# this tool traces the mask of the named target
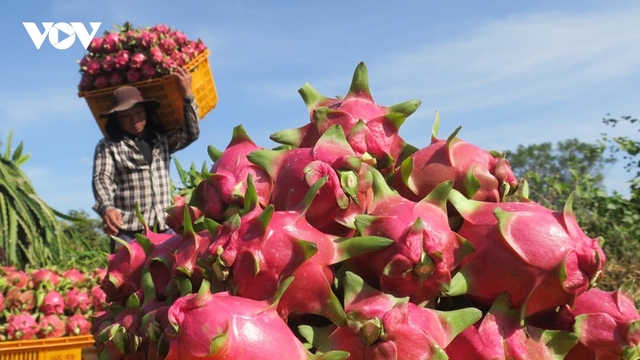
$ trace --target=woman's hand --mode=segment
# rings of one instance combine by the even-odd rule
[[[192,81],[192,76],[190,72],[186,69],[182,67],[175,69],[173,74],[178,78],[178,82],[179,88],[183,97],[193,96],[192,87],[191,89]]]
[[[118,234],[119,230],[122,225],[122,215],[119,210],[114,208],[110,208],[105,211],[103,218],[104,225],[103,229],[107,235],[114,236]]]

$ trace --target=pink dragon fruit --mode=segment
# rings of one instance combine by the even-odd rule
[[[71,268],[66,270],[62,273],[62,277],[71,284],[75,286],[83,286],[86,281],[87,280],[84,273],[79,270],[75,268]]]
[[[136,37],[136,45],[142,49],[146,49],[145,50],[150,48],[157,43],[158,39],[158,35],[155,33],[151,31],[144,29],[139,31]]]
[[[354,220],[356,215],[363,213],[369,207],[373,194],[371,186],[371,179],[368,175],[369,166],[358,158],[346,138],[342,127],[336,124],[326,130],[312,148],[299,148],[279,150],[256,150],[247,156],[249,161],[262,167],[274,181],[274,185],[270,202],[278,210],[286,210],[300,203],[311,186],[322,177],[328,176],[328,181],[319,191],[305,215],[311,225],[326,233],[341,236],[347,236],[354,233]]]
[[[76,313],[66,318],[65,323],[65,331],[69,336],[78,335],[91,335],[91,323],[86,317],[86,316],[80,313]]]
[[[192,196],[194,206],[201,210],[205,217],[221,222],[225,220],[242,209],[245,201],[244,196],[247,190],[247,179],[250,175],[253,179],[253,185],[257,191],[258,201],[262,207],[267,205],[272,192],[273,182],[267,171],[256,165],[249,162],[247,155],[256,150],[264,149],[253,142],[242,125],[234,127],[232,137],[223,153],[209,145],[209,154],[214,162],[209,173],[205,173],[206,179],[198,184]]]
[[[414,100],[388,107],[377,105],[370,94],[367,69],[362,61],[355,69],[350,89],[345,97],[332,99],[325,97],[320,94],[307,83],[299,91],[310,112],[311,123],[299,128],[286,130],[273,134],[270,138],[279,143],[300,147],[311,147],[325,131],[335,125],[340,125],[343,129],[349,143],[358,157],[368,157],[383,174],[389,174],[396,162],[400,161],[408,154],[416,150],[405,142],[398,134],[399,127],[420,105],[422,101]]]
[[[168,37],[174,40],[177,46],[182,47],[188,45],[189,41],[185,33],[181,31],[177,30],[173,30],[168,33]]]
[[[133,54],[130,58],[129,63],[130,68],[137,69],[142,69],[143,64],[146,64],[145,60],[147,59],[146,55],[143,53],[138,52],[138,53]]]
[[[143,80],[146,80],[154,78],[158,72],[158,70],[155,65],[148,61],[144,61],[142,65],[140,67],[140,72]]]
[[[169,341],[169,349],[165,360],[214,359],[276,359],[286,360],[323,359],[309,353],[288,326],[279,316],[276,310],[277,299],[286,287],[286,281],[271,301],[259,301],[231,295],[227,292],[210,293],[209,287],[205,281],[197,294],[193,294],[179,298],[169,309],[168,318],[171,326],[165,331]],[[344,359],[349,355],[332,353],[331,359]]]
[[[105,53],[114,53],[120,48],[120,44],[121,38],[120,34],[116,32],[111,32],[109,33],[104,35],[103,38],[102,44],[102,48]]]
[[[109,73],[113,72],[116,68],[116,64],[115,57],[111,55],[107,54],[106,56],[105,54],[101,61],[101,68],[103,72]]]
[[[196,207],[185,204],[186,199],[186,195],[179,195],[174,197],[173,204],[165,210],[167,214],[165,221],[168,226],[178,232],[183,226],[184,214],[185,209],[188,209],[191,219],[195,220],[199,218],[203,215],[201,211]]]
[[[115,55],[114,60],[115,58],[115,66],[116,70],[123,71],[128,69],[131,55],[129,51],[128,51],[124,49],[118,51]]]
[[[633,280],[628,280],[617,291],[606,291],[594,288],[581,294],[577,297],[573,306],[565,305],[561,307],[558,316],[560,327],[575,332],[580,343],[567,355],[566,359],[574,360],[590,358],[599,359],[635,359],[640,358],[640,316],[633,300]]]
[[[66,326],[65,322],[61,319],[59,315],[53,314],[49,314],[40,317],[38,321],[39,330],[36,334],[37,338],[43,339],[48,338],[58,338],[66,335]]]
[[[164,55],[161,49],[160,48],[156,46],[157,47],[153,47],[149,50],[148,57],[152,62],[156,64],[160,64],[162,61],[164,57]]]
[[[104,75],[98,75],[94,80],[94,86],[96,89],[100,89],[108,87],[110,85],[110,81],[108,76]]]
[[[166,37],[161,39],[160,39],[158,43],[158,48],[166,55],[170,55],[174,53],[177,50],[178,46],[175,41],[172,37]]]
[[[142,80],[143,78],[142,73],[137,69],[131,68],[127,71],[126,75],[126,79],[128,83],[134,83]]]
[[[404,360],[445,358],[443,349],[462,331],[480,319],[482,315],[480,310],[473,308],[460,309],[444,312],[421,307],[409,302],[407,298],[402,299],[376,290],[367,285],[361,278],[350,272],[345,273],[345,309],[347,316],[347,325],[339,327],[329,332],[325,329],[326,336],[312,327],[302,325],[301,332],[310,344],[317,349],[317,353],[325,353],[332,350],[341,350],[349,353],[349,359],[393,359]]]
[[[35,291],[17,287],[13,286],[6,291],[5,296],[5,305],[8,310],[14,313],[21,312],[31,312],[36,306],[37,301]]]
[[[404,197],[416,201],[423,198],[440,183],[450,180],[454,180],[454,188],[469,198],[480,201],[498,202],[517,188],[518,182],[510,167],[508,160],[501,154],[484,150],[474,145],[457,138],[458,128],[447,140],[437,139],[436,135],[439,127],[439,114],[433,126],[431,144],[417,151],[402,162],[401,166],[395,170],[392,186]]]
[[[106,298],[106,294],[99,285],[95,285],[90,288],[89,293],[91,301],[92,308],[96,311],[102,311],[107,305]]]
[[[150,32],[158,34],[165,34],[165,35],[170,33],[170,28],[165,24],[157,24],[159,25],[152,26],[149,30]]]
[[[162,61],[157,70],[157,72],[164,75],[172,73],[173,71],[178,65],[174,59],[173,57],[167,56],[162,59]]]
[[[38,309],[45,315],[60,315],[64,314],[65,308],[65,300],[59,292],[55,290],[49,290],[44,296]]]
[[[91,57],[86,57],[82,60],[86,59],[88,60],[82,62],[84,65],[81,64],[81,70],[85,72],[87,74],[91,76],[95,76],[99,75],[102,68],[100,62],[97,58]]]
[[[89,294],[85,291],[77,288],[73,288],[65,292],[63,296],[64,300],[65,311],[70,314],[80,313],[84,314],[90,309],[92,303]]]
[[[36,320],[30,313],[22,313],[12,314],[8,316],[6,320],[7,322],[6,335],[9,340],[28,340],[36,338],[38,332],[40,328]]]
[[[388,186],[380,172],[372,168],[375,198],[369,213],[356,216],[355,224],[360,234],[382,236],[392,239],[394,243],[387,248],[347,260],[346,268],[364,278],[367,283],[387,293],[401,297],[410,296],[412,301],[419,304],[435,299],[441,292],[448,289],[453,272],[462,260],[473,251],[473,246],[463,238],[450,229],[446,208],[447,199],[452,187],[452,181],[442,183],[420,202],[414,202],[400,196]]]
[[[35,270],[31,274],[31,279],[33,282],[33,287],[38,288],[42,285],[49,287],[53,287],[57,286],[60,281],[60,277],[57,272],[51,269],[44,268]]]
[[[481,360],[506,359],[520,360],[541,359],[562,359],[577,342],[577,336],[569,332],[557,330],[546,330],[527,325],[521,325],[519,311],[510,307],[508,294],[504,293],[497,297],[494,303],[484,318],[473,326],[462,331],[445,349],[449,359],[456,360],[476,359]]]
[[[112,314],[112,319],[105,321],[101,321],[104,325],[95,333],[94,337],[104,345],[104,348],[100,349],[102,358],[108,354],[110,358],[118,358],[136,353],[140,348],[142,341],[142,336],[136,332],[141,322],[140,300],[137,294],[133,293],[127,300],[125,306],[116,310]]]
[[[103,45],[104,39],[101,37],[94,37],[91,41],[87,49],[90,53],[97,54],[102,53],[103,51]]]
[[[30,278],[28,273],[22,270],[19,270],[14,267],[3,267],[0,269],[0,273],[4,278],[7,287],[13,287],[21,289],[27,288],[29,285]]]
[[[124,74],[123,73],[117,72],[113,72],[113,73],[109,75],[109,86],[118,86],[124,84],[126,79]]]
[[[507,291],[514,307],[521,309],[524,317],[573,302],[578,295],[593,286],[603,269],[605,257],[598,240],[587,237],[576,222],[572,209],[573,195],[568,198],[563,212],[556,212],[531,201],[498,203],[482,202],[467,199],[463,194],[453,190],[449,199],[464,219],[458,233],[473,244],[477,250],[461,264],[461,269],[452,280],[450,295],[467,294],[480,304],[490,306],[499,294]]]
[[[116,253],[109,255],[108,275],[102,281],[101,286],[106,295],[106,301],[110,302],[119,300],[124,301],[134,292],[138,289],[142,271],[142,267],[146,260],[146,251],[151,252],[151,241],[146,241],[138,239],[130,243],[117,239],[122,245]]]
[[[86,73],[84,74],[83,74],[80,81],[78,85],[78,90],[81,91],[88,91],[94,89],[94,79],[90,74]]]

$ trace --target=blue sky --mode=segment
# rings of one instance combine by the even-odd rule
[[[134,26],[165,24],[183,31],[190,38],[201,38],[211,51],[209,60],[219,97],[218,106],[201,121],[201,139],[175,155],[184,166],[210,164],[206,150],[209,144],[225,149],[234,126],[242,124],[255,142],[264,147],[276,146],[267,136],[279,130],[300,126],[309,121],[305,106],[297,91],[306,81],[326,96],[346,95],[354,68],[362,60],[368,65],[371,93],[378,104],[390,105],[411,99],[422,99],[422,106],[401,126],[400,135],[417,148],[428,144],[435,111],[441,114],[440,136],[445,137],[460,125],[459,137],[486,149],[513,150],[519,145],[558,141],[576,137],[589,143],[598,139],[601,133],[637,135],[635,127],[613,129],[600,123],[604,116],[640,115],[640,4],[633,1],[380,1],[329,1],[317,2],[281,1],[116,1],[66,1],[11,2],[1,5],[0,22],[5,49],[0,57],[0,140],[4,142],[11,128],[15,145],[21,140],[31,159],[23,166],[41,198],[61,212],[83,209],[93,215],[91,185],[92,155],[101,134],[84,99],[77,96],[79,60],[86,52],[78,41],[66,51],[53,48],[47,40],[37,51],[21,22],[83,22],[102,22],[99,34],[129,20]],[[608,171],[606,184],[609,190],[625,191],[629,177],[620,163]]]

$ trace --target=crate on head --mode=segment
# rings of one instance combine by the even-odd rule
[[[13,341],[0,342],[0,360],[83,360],[82,353],[84,348],[91,348],[94,343],[94,337],[91,335],[82,335],[80,336],[73,336],[45,339]]]
[[[173,130],[183,124],[183,102],[176,77],[172,75],[167,75],[163,77],[126,84],[137,87],[145,99],[155,99],[161,102],[155,118],[166,131]],[[213,77],[208,60],[209,50],[207,50],[185,65],[185,68],[191,72],[192,78],[192,89],[199,112],[199,118],[203,119],[217,104],[218,98]],[[111,102],[113,92],[118,86],[101,89],[79,92],[78,96],[85,99],[102,133],[106,135],[105,127],[106,119],[99,116],[112,108]]]

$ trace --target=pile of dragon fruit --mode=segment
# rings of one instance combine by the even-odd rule
[[[256,144],[239,124],[225,150],[208,147],[214,165],[193,191],[167,210],[167,220],[178,234],[157,234],[146,223],[144,233],[131,243],[124,243],[111,258],[102,286],[109,304],[93,321],[93,331],[100,356],[111,359],[406,359],[637,359],[640,353],[640,316],[631,297],[632,280],[613,292],[596,288],[606,263],[600,238],[590,238],[581,230],[572,211],[572,196],[562,211],[550,210],[527,198],[526,181],[517,181],[505,156],[472,145],[458,137],[459,128],[448,137],[438,138],[439,117],[434,123],[431,143],[421,148],[411,146],[399,134],[400,125],[422,104],[417,99],[386,107],[375,103],[370,93],[366,65],[358,64],[346,97],[327,98],[306,83],[299,91],[310,112],[301,127],[277,131],[269,138],[278,144],[271,148]]]
[[[161,77],[171,73],[175,68],[184,66],[206,50],[206,46],[200,39],[194,40],[188,39],[184,32],[170,28],[166,25],[160,24],[151,27],[135,28],[128,22],[113,31],[106,31],[102,36],[94,37],[88,47],[88,53],[79,61],[81,78],[78,87],[79,91],[87,91],[128,84]]]
[[[0,341],[16,341],[65,337],[66,336],[91,335],[91,323],[92,317],[95,313],[103,310],[106,305],[106,296],[100,285],[102,280],[106,273],[106,269],[96,269],[91,272],[84,272],[74,268],[62,271],[54,268],[46,268],[26,270],[22,270],[12,266],[2,266],[0,272]]]

